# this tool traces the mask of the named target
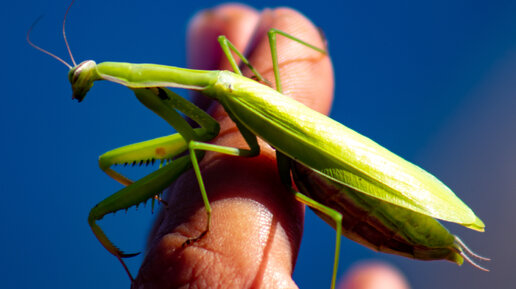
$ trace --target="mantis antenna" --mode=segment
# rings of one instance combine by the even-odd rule
[[[62,28],[62,32],[65,43],[70,57],[74,66],[78,65],[77,64],[74,59],[73,55],[72,55],[70,47],[66,36],[65,27],[66,19],[70,9],[74,3],[75,1],[76,0],[72,0],[66,11],[65,15],[63,19]]]
[[[30,35],[33,29],[43,16],[39,16],[32,24],[27,32],[26,39],[29,44],[30,45],[34,48],[46,54],[59,61],[65,65],[70,69],[74,68],[68,63],[61,58],[47,50],[44,49],[33,43],[30,39]],[[66,46],[70,57],[74,66],[76,66],[77,65],[71,52],[71,50],[66,37],[65,28],[66,19],[70,9],[75,1],[76,0],[72,0],[72,1],[68,7],[68,8],[63,19],[63,22],[62,27],[63,25],[62,31],[65,43]]]

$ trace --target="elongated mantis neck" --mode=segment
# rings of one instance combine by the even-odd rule
[[[210,87],[217,81],[220,71],[211,71],[188,69],[170,66],[151,64],[135,64],[119,62],[105,62],[97,64],[92,60],[88,60],[81,63],[70,70],[69,75],[69,79],[72,85],[73,93],[73,98],[82,101],[89,90],[92,86],[94,81],[101,80],[106,80],[120,84],[130,88],[169,87],[199,90],[203,90]]]

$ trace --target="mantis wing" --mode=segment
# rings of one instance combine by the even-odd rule
[[[219,78],[221,86],[231,83],[220,101],[235,117],[238,121],[282,153],[324,176],[364,194],[413,211],[442,220],[458,223],[474,230],[483,231],[484,224],[449,188],[428,172],[396,155],[368,138],[286,96],[278,93],[271,88],[249,81],[229,80],[240,76],[224,72]]]

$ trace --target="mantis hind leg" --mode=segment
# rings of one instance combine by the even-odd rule
[[[333,271],[332,275],[331,288],[335,288],[339,260],[340,250],[340,245],[342,230],[342,214],[337,211],[318,202],[301,193],[296,191],[291,187],[290,188],[291,192],[293,192],[295,196],[296,200],[308,206],[313,209],[318,211],[330,217],[334,221],[336,232],[335,250]]]
[[[291,172],[291,168],[292,160],[280,152],[276,152],[277,161],[277,165],[281,181],[295,196],[296,200],[308,206],[312,209],[320,212],[331,218],[334,222],[334,227],[336,231],[335,251],[334,256],[334,262],[331,285],[331,288],[334,289],[336,281],[339,260],[340,252],[340,247],[342,231],[342,214],[335,210],[320,203],[297,191],[292,187]]]

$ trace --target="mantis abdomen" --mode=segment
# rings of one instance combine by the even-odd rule
[[[295,183],[300,191],[311,198],[337,211],[342,214],[342,235],[376,251],[384,252],[422,260],[430,260],[445,259],[461,265],[464,261],[459,253],[460,249],[455,242],[455,237],[446,230],[439,222],[432,218],[363,194],[319,174],[296,162],[292,168]],[[315,213],[333,227],[335,227],[335,221],[326,215],[314,210]]]

